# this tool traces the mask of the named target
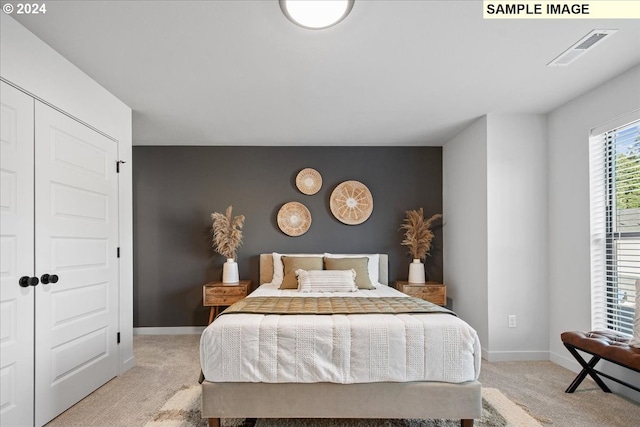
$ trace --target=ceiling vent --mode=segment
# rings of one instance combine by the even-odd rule
[[[618,30],[613,29],[608,30],[593,30],[549,63],[546,66],[567,66],[588,51],[592,49]]]

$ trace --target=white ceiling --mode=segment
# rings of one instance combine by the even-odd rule
[[[483,20],[482,1],[442,1],[356,0],[350,15],[342,23],[324,30],[306,30],[285,19],[277,0],[237,1],[47,1],[46,16],[12,16],[133,109],[134,145],[441,145],[475,119],[487,113],[545,113],[640,63],[640,20]],[[568,67],[546,67],[547,63],[594,28],[620,30]]]

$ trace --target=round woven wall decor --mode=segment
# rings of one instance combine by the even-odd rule
[[[303,194],[308,195],[312,195],[317,193],[320,189],[322,185],[322,178],[319,172],[314,169],[310,168],[305,168],[298,173],[296,177],[296,186]]]
[[[288,202],[283,205],[279,211],[277,217],[277,222],[281,231],[290,236],[299,236],[307,232],[310,227],[312,220],[309,210],[302,204],[298,202]]]
[[[334,216],[340,221],[349,225],[355,225],[360,224],[367,220],[373,211],[373,199],[371,193],[365,185],[358,181],[345,181],[338,185],[331,194],[330,201],[330,209]]]

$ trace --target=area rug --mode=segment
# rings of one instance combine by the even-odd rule
[[[394,419],[387,420],[377,419],[260,419],[256,420],[244,419],[222,419],[222,427],[456,427],[460,426],[460,420],[429,420],[407,419],[402,420]],[[207,427],[207,420],[201,419],[200,404],[201,386],[194,386],[179,390],[173,397],[169,399],[152,420],[147,423],[144,427]],[[483,407],[481,419],[474,422],[474,426],[483,427],[543,427],[540,423],[530,415],[520,406],[510,400],[496,388],[482,388]]]

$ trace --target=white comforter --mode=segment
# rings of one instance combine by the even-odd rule
[[[480,370],[480,344],[475,330],[462,320],[450,314],[384,314],[334,315],[283,315],[233,314],[221,316],[206,328],[201,337],[200,352],[202,370],[206,380],[216,382],[311,383],[315,382],[352,383],[428,381],[457,383],[476,380]],[[310,297],[319,296],[376,297],[405,295],[385,285],[379,285],[377,289],[346,293],[300,293],[295,290],[279,290],[273,284],[263,284],[248,297],[281,295]]]

